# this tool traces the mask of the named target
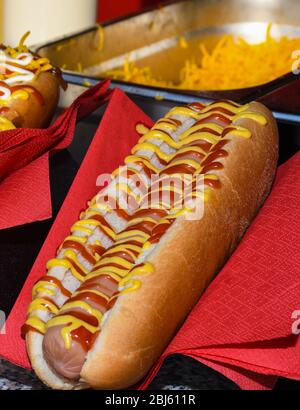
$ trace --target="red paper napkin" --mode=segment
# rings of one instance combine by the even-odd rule
[[[298,336],[292,334],[292,326],[297,318],[292,318],[293,312],[300,311],[300,254],[299,250],[300,236],[300,155],[299,153],[280,168],[271,194],[243,239],[240,245],[231,258],[205,293],[142,387],[146,387],[156,373],[166,356],[176,353],[185,354],[210,365],[245,388],[270,388],[276,379],[271,376],[282,376],[300,380],[300,349]]]
[[[298,176],[300,172],[300,153],[280,168],[271,194],[243,239],[235,253],[205,293],[148,377],[139,388],[146,388],[167,356],[176,353],[188,355],[219,371],[245,389],[270,389],[279,375],[300,380],[300,353],[297,337],[292,335],[292,325],[295,320],[291,318],[293,312],[300,309],[300,262],[298,246],[300,237],[300,185]],[[20,328],[26,318],[26,309],[31,297],[32,286],[37,279],[45,274],[45,262],[53,256],[58,245],[68,233],[71,225],[78,217],[79,211],[84,208],[87,200],[97,192],[95,182],[98,175],[104,172],[110,172],[120,164],[138,138],[135,129],[136,122],[142,122],[151,127],[151,121],[119,90],[115,91],[85,159],[67,197],[7,322],[7,334],[0,337],[0,355],[22,367],[29,367],[24,343],[20,336]]]
[[[51,197],[49,179],[49,155],[46,153],[23,168],[16,171],[3,180],[0,184],[0,229],[4,229],[35,221],[46,220],[52,216]]]
[[[32,222],[46,219],[52,216],[49,174],[49,154],[68,147],[73,138],[76,123],[100,107],[110,97],[109,81],[105,81],[88,90],[75,100],[68,110],[64,111],[48,129],[19,129],[1,132],[0,136],[0,230]]]

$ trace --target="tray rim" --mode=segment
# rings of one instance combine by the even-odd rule
[[[265,83],[251,87],[239,88],[228,90],[184,90],[173,88],[158,87],[117,80],[110,79],[112,88],[118,87],[127,93],[133,95],[146,98],[160,98],[167,101],[175,102],[188,103],[194,101],[210,102],[219,99],[233,99],[240,103],[244,103],[261,98],[270,93],[274,92],[299,80],[299,77],[291,71],[283,75]],[[70,70],[62,70],[63,76],[66,81],[72,84],[83,86],[87,83],[95,84],[108,78],[81,73]],[[87,28],[50,41],[46,43],[35,46],[34,50],[38,53],[44,48],[57,45],[63,41],[67,41],[95,31],[99,28],[99,23]],[[100,23],[103,28],[159,9],[159,6],[150,7],[148,6],[137,12],[136,12]],[[300,124],[300,113],[273,111],[275,118],[285,122]],[[163,2],[163,7],[171,6],[175,4],[182,3],[187,0],[169,0]],[[244,96],[238,97],[234,96],[234,93]],[[266,24],[268,22],[260,22],[259,23]],[[296,26],[300,31],[300,25]],[[258,23],[254,21],[249,23]],[[286,24],[285,26],[294,26]],[[234,24],[242,24],[240,23],[231,23]]]

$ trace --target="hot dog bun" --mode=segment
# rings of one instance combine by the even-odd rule
[[[73,316],[87,308],[80,301],[68,308],[69,297],[60,302],[56,294],[55,302],[59,309],[65,301],[66,311],[40,312],[37,304],[31,306],[25,328],[28,353],[35,372],[44,383],[56,389],[81,389],[89,386],[96,389],[119,389],[133,386],[145,376],[176,332],[211,281],[233,252],[270,191],[275,174],[278,156],[278,133],[275,121],[268,109],[256,102],[242,108],[233,103],[223,101],[204,108],[196,104],[186,108],[176,108],[154,127],[151,136],[158,141],[157,130],[169,129],[173,120],[173,129],[171,133],[173,140],[193,141],[187,147],[203,146],[208,153],[201,160],[205,186],[203,216],[194,220],[187,220],[185,212],[176,217],[165,232],[160,234],[158,240],[151,241],[155,227],[147,239],[148,246],[143,246],[125,280],[120,282],[114,304],[107,307],[98,332],[93,333],[93,341],[83,359],[81,349],[71,334],[65,333],[66,339],[61,336],[61,331],[71,324],[76,333],[79,326]],[[102,270],[119,266],[120,261],[109,257],[112,245],[105,244],[107,256],[102,254],[94,267],[88,269],[87,278],[79,285],[64,276],[64,286],[72,288],[73,298],[85,289],[94,289],[91,282],[104,279],[98,273]],[[128,228],[121,227],[116,215],[112,215],[120,242],[124,241]],[[182,151],[179,157],[188,168],[192,163],[190,151],[185,151],[189,159],[183,158]],[[41,303],[43,288],[36,288],[34,303]],[[148,146],[140,145],[136,155],[145,154]],[[56,275],[58,271],[54,271],[52,262],[48,274]],[[69,334],[71,338],[69,347],[64,346]],[[142,142],[151,140],[147,135],[142,138]],[[47,322],[45,326],[38,321],[37,317]],[[88,213],[96,205],[92,200]],[[155,158],[151,156],[151,163],[155,163]],[[96,306],[90,301],[90,307]]]
[[[18,47],[14,48],[7,47],[2,45],[0,51],[1,55],[0,64],[1,71],[0,78],[0,131],[16,128],[42,128],[48,126],[51,120],[59,100],[60,90],[60,86],[65,86],[59,69],[54,68],[46,58],[42,58],[30,51],[23,43],[26,37],[25,35]]]

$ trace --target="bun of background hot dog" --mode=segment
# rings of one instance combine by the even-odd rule
[[[167,126],[168,121],[181,125],[172,137],[186,134],[187,140],[197,133],[196,124],[203,122],[198,139],[207,142],[214,138],[205,134],[210,127],[212,135],[216,135],[214,123],[219,128],[223,121],[223,134],[209,149],[204,163],[207,171],[204,175],[209,195],[204,204],[203,217],[197,220],[189,220],[180,215],[159,239],[141,250],[129,279],[138,282],[138,286],[128,293],[123,282],[119,287],[121,291],[113,305],[104,316],[100,333],[96,332],[89,350],[86,354],[74,339],[70,341],[70,347],[66,349],[61,332],[67,328],[59,324],[60,307],[70,299],[55,296],[55,306],[46,313],[42,312],[38,317],[43,290],[41,285],[35,289],[35,297],[31,306],[25,328],[28,353],[35,372],[47,385],[57,389],[77,389],[89,386],[98,389],[120,389],[132,386],[144,377],[155,362],[210,282],[232,253],[269,193],[276,170],[278,155],[278,133],[275,121],[268,109],[256,102],[244,107],[239,107],[234,103],[220,102],[204,108],[198,105],[172,110],[164,124],[159,121],[154,128],[154,132]],[[55,274],[60,276],[71,293],[78,290],[80,284],[56,269]],[[111,224],[113,217],[119,232],[124,230],[116,215],[111,215]],[[96,269],[91,262],[87,272],[95,271],[97,276],[97,265],[101,266],[101,257],[96,262]],[[42,319],[48,321],[59,319],[53,327],[44,327]],[[231,106],[236,115],[232,114],[231,123],[226,120]],[[141,146],[137,154],[145,151],[145,146]],[[95,204],[92,200],[89,209],[89,214]],[[48,265],[50,275],[53,263]],[[104,247],[110,249],[111,244],[107,243]],[[218,161],[223,167],[214,165]],[[210,163],[209,156],[215,158]],[[75,227],[72,232],[78,234]]]
[[[38,78],[32,82],[26,83],[26,86],[31,86],[39,93],[42,99],[33,93],[29,95],[27,100],[23,100],[19,97],[8,102],[6,106],[9,109],[0,115],[11,121],[16,128],[42,128],[48,126],[52,118],[58,103],[60,91],[60,81],[56,74],[52,72],[45,72],[40,74]]]
[[[33,53],[23,44],[28,34],[28,32],[20,42],[19,46],[15,48],[1,46],[0,57],[0,131],[16,128],[40,128],[48,126],[51,120],[58,103],[60,91],[60,86],[65,86],[59,69],[53,68],[48,59],[39,57],[38,55]]]

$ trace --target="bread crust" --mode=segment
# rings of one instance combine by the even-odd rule
[[[29,96],[27,100],[16,98],[10,100],[6,106],[10,109],[10,110],[0,115],[10,120],[14,124],[16,128],[42,128],[48,126],[53,116],[58,103],[60,92],[60,81],[59,76],[51,72],[43,72],[39,74],[38,78],[30,82],[22,83],[26,89],[26,86],[31,86],[40,93],[44,100],[44,104],[41,104],[41,102],[33,93],[29,93]]]
[[[228,147],[229,157],[224,161],[225,169],[219,174],[222,185],[221,189],[213,191],[213,195],[205,205],[203,218],[197,221],[177,220],[163,237],[158,247],[147,259],[154,267],[154,273],[140,277],[141,287],[138,291],[121,295],[111,312],[93,348],[89,353],[81,374],[82,379],[95,389],[123,389],[134,385],[145,376],[167,345],[196,303],[207,286],[232,253],[269,193],[275,175],[278,156],[278,131],[271,113],[267,108],[258,103],[251,103],[250,109],[266,116],[268,122],[267,126],[262,126],[249,119],[240,119],[237,124],[249,129],[253,136],[249,139],[235,137]]]
[[[41,346],[36,345],[39,335],[33,332],[27,333],[27,345],[30,358],[37,374],[48,385],[57,389],[76,389],[90,386],[96,389],[123,389],[134,385],[145,376],[195,305],[203,292],[234,250],[269,193],[275,175],[278,156],[278,133],[275,121],[268,109],[258,103],[250,103],[250,109],[264,115],[269,122],[264,127],[249,119],[239,119],[237,124],[250,130],[252,135],[250,139],[232,136],[231,141],[226,147],[229,155],[224,161],[225,169],[218,174],[222,185],[220,189],[212,190],[212,194],[205,206],[203,217],[199,220],[188,221],[180,217],[162,238],[145,262],[150,262],[154,268],[153,273],[139,277],[141,288],[133,292],[121,295],[112,309],[93,347],[89,353],[81,373],[81,384],[68,382],[53,374],[41,355],[37,355],[37,351],[42,352]]]

